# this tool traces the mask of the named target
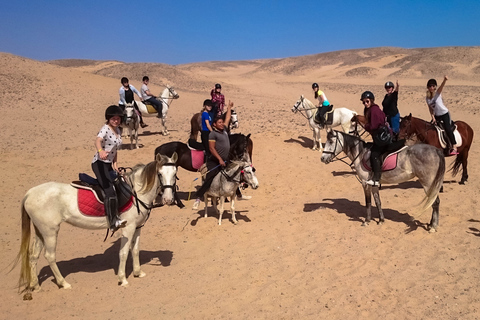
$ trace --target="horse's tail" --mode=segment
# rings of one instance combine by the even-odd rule
[[[437,170],[436,175],[433,182],[430,186],[426,193],[424,200],[422,201],[423,205],[421,210],[422,212],[429,208],[436,200],[441,188],[443,185],[444,176],[445,172],[445,159],[440,149],[435,149],[438,156],[439,162]]]
[[[450,170],[452,171],[452,176],[454,176],[454,178],[459,171],[461,166],[462,166],[463,160],[463,158],[464,157],[461,151],[456,157],[455,161],[452,165]]]
[[[21,261],[21,268],[20,275],[18,283],[18,288],[21,293],[31,290],[30,286],[32,277],[29,259],[30,245],[31,229],[30,225],[31,221],[30,217],[25,209],[25,200],[28,198],[25,196],[22,202],[21,213],[21,218],[22,230],[20,250],[14,262],[12,269]],[[25,288],[22,291],[21,288]]]

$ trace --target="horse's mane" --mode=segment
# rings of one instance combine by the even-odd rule
[[[142,185],[141,191],[140,189],[139,192],[149,192],[154,186],[157,175],[158,170],[166,161],[164,157],[162,157],[161,161],[154,160],[146,165],[142,164],[138,164],[133,167],[131,173],[128,173],[133,185],[135,183],[134,178],[137,171],[141,170],[140,177],[140,182]]]

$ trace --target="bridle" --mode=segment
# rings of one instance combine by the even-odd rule
[[[175,174],[174,182],[175,181],[172,185],[164,185],[162,182],[161,175],[159,172],[158,176],[160,183],[160,190],[162,193],[166,190],[164,189],[172,189],[172,192],[175,193],[177,188],[176,183],[177,178]],[[176,164],[172,162],[173,163],[166,163],[162,165],[164,166],[175,166],[176,168]]]
[[[358,153],[351,162],[350,164],[344,160],[342,160],[349,157],[346,155],[343,157],[338,157],[339,154],[344,151],[344,146],[340,140],[338,136],[338,132],[336,131],[331,131],[331,134],[336,138],[335,141],[334,151],[323,151],[324,154],[332,154],[333,159],[329,162],[340,161],[346,164],[351,168],[353,169],[354,167],[354,163],[358,158],[361,154],[361,152],[358,152]],[[335,153],[338,144],[340,144],[340,151],[337,153]],[[355,147],[359,145],[361,141],[362,140],[358,139],[356,144]]]
[[[138,116],[133,105],[131,106],[125,106],[125,112],[127,108],[132,108],[132,116],[128,116],[125,114],[125,124],[128,125],[129,125],[130,121],[133,121],[134,125],[138,120]]]
[[[311,116],[306,115],[301,111],[312,110],[316,109],[316,107],[310,108],[306,108],[304,104],[304,99],[303,97],[294,105],[295,111],[293,112],[299,112],[302,116],[308,120],[309,120],[314,117],[314,113],[313,112]],[[301,104],[303,108],[301,109],[299,109],[299,107]]]
[[[255,168],[251,165],[247,165],[242,168],[241,166],[238,167],[233,174],[229,176],[225,170],[223,168],[221,171],[222,175],[228,180],[226,181],[238,183],[247,182],[244,178],[244,169],[250,167],[252,167],[252,171],[255,172]],[[236,178],[240,173],[240,178],[237,180],[235,180],[235,176]]]
[[[167,88],[172,96],[171,98],[169,97],[163,98],[165,97],[160,96],[159,98],[165,103],[167,107],[170,107],[170,104],[168,103],[168,99],[178,99],[179,97],[178,93],[175,92],[173,88],[174,87],[168,87],[167,85],[166,89]]]

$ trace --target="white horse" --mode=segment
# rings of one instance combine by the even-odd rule
[[[174,99],[178,99],[179,97],[178,93],[172,88],[168,84],[161,94],[157,98],[163,103],[162,110],[162,123],[163,127],[162,134],[167,136],[169,133],[166,127],[166,123],[167,113],[170,106]],[[151,117],[159,115],[152,106],[148,107],[142,102],[136,101],[138,107],[143,117]]]
[[[27,192],[22,202],[22,227],[21,246],[15,265],[21,260],[21,270],[19,282],[19,288],[24,288],[22,292],[40,291],[37,273],[37,262],[41,252],[45,246],[45,257],[48,262],[59,287],[68,289],[72,286],[66,281],[60,272],[56,263],[56,252],[57,240],[60,224],[64,221],[74,226],[87,229],[108,229],[108,222],[106,217],[97,217],[87,216],[81,213],[78,208],[78,190],[69,184],[54,182],[48,182],[32,188]],[[157,155],[155,160],[146,165],[140,164],[135,166],[132,171],[124,175],[125,179],[131,186],[135,196],[132,207],[121,214],[121,218],[128,221],[122,231],[121,245],[119,255],[118,281],[123,287],[128,285],[125,273],[126,260],[130,248],[133,259],[133,276],[143,278],[146,274],[140,269],[139,254],[140,227],[147,221],[155,199],[161,190],[163,204],[170,205],[174,204],[174,195],[176,179],[176,165],[177,156],[175,152],[172,157]],[[35,233],[32,246],[30,249],[31,221],[34,226]]]
[[[246,183],[253,189],[257,189],[259,185],[254,169],[249,161],[238,161],[234,160],[226,168],[221,170],[214,178],[210,187],[206,192],[204,196],[205,204],[205,213],[204,217],[207,218],[208,206],[208,197],[211,197],[214,209],[219,215],[218,225],[221,225],[222,215],[223,215],[225,199],[230,196],[230,209],[233,223],[238,224],[235,215],[235,209],[236,191],[242,182]],[[217,207],[217,197],[219,200],[220,211]]]
[[[312,150],[317,150],[317,149],[321,152],[323,150],[320,133],[322,127],[314,121],[315,112],[317,108],[314,104],[302,95],[292,108],[292,112],[296,113],[297,111],[301,113],[307,120],[310,126],[313,131],[313,146]],[[355,122],[352,121],[353,116],[358,114],[354,111],[350,110],[346,108],[334,108],[333,113],[333,120],[331,125],[326,125],[325,128],[328,131],[337,126],[341,125],[344,132],[351,133],[355,132]]]
[[[126,119],[124,124],[122,123],[121,127],[127,129],[128,129],[128,135],[130,139],[130,148],[132,151],[133,147],[133,141],[135,138],[135,148],[138,149],[138,133],[140,121],[140,118],[135,109],[133,103],[128,103],[125,105],[125,109],[124,114]]]

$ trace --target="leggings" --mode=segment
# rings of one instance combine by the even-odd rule
[[[449,140],[452,145],[452,146],[456,144],[456,141],[454,135],[449,112],[446,113],[446,114],[439,116],[435,116],[437,123],[443,123],[443,126]]]
[[[152,104],[157,111],[159,116],[162,116],[162,106],[163,108],[162,102],[153,97],[146,100],[146,101]]]
[[[113,181],[110,174],[113,171],[111,163],[107,163],[100,160],[96,160],[92,165],[92,169],[95,174],[98,181],[100,185],[105,192],[105,199],[112,198],[116,198],[116,193],[114,188]]]

